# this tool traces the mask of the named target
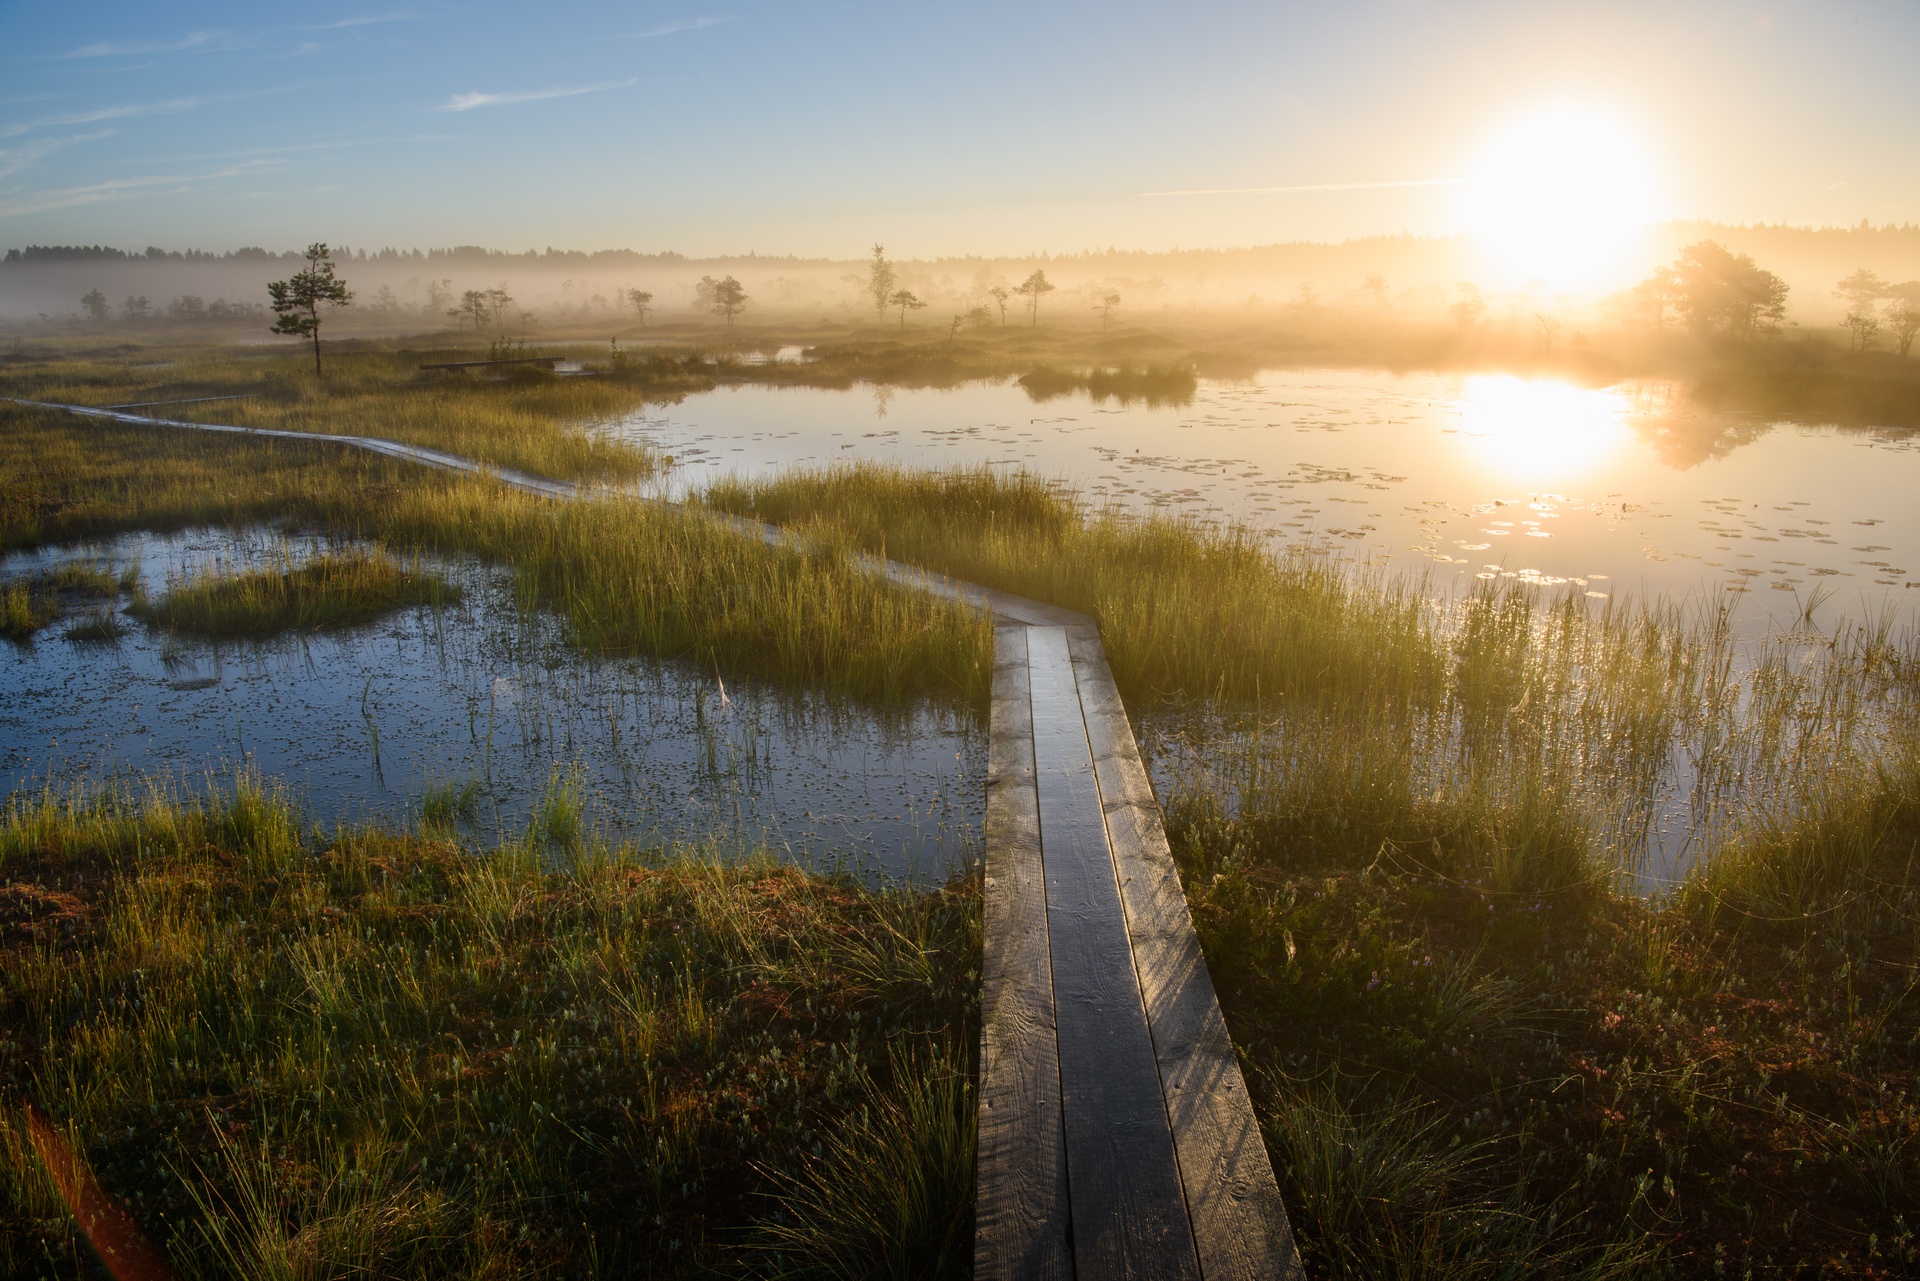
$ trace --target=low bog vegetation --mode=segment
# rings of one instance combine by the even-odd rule
[[[1090,511],[1032,477],[855,468],[716,488],[710,502],[780,522],[833,521],[859,546],[1094,614],[1138,719],[1212,974],[1251,1078],[1311,1274],[1338,1277],[1898,1275],[1920,1265],[1911,1227],[1920,1211],[1920,877],[1920,642],[1881,619],[1736,645],[1727,603],[1689,611],[1488,588],[1446,603],[1410,583],[1363,578],[1297,551],[1272,552],[1239,532]]]
[[[555,610],[571,621],[578,643],[596,650],[682,656],[731,671],[804,683],[879,703],[931,696],[983,709],[990,677],[988,621],[956,606],[892,585],[865,570],[842,544],[768,547],[704,513],[615,498],[564,504],[508,490],[488,480],[442,474],[371,455],[337,453],[325,445],[201,436],[188,430],[85,423],[51,412],[0,406],[0,548],[70,543],[134,529],[169,530],[205,524],[242,528],[271,523],[373,542],[404,555],[471,555],[515,567],[524,601]]]
[[[407,605],[445,605],[459,600],[459,589],[418,566],[399,565],[388,557],[364,552],[325,554],[296,565],[284,551],[273,566],[247,569],[213,566],[174,584],[157,600],[136,602],[131,612],[151,626],[213,638],[266,638],[289,630],[312,631],[361,625]]]
[[[188,1276],[861,1275],[963,1276],[971,1248],[972,1098],[967,1060],[977,1031],[978,897],[971,882],[934,892],[873,890],[768,863],[585,848],[556,870],[534,843],[489,851],[463,849],[433,832],[307,829],[283,798],[244,776],[226,798],[192,803],[165,795],[16,798],[0,824],[0,1274],[72,1277],[88,1264],[45,1152],[71,1151],[155,1247]],[[52,1145],[31,1135],[28,1108],[52,1118]]]

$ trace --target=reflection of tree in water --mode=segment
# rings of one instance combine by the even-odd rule
[[[895,388],[882,383],[873,383],[872,388],[872,393],[874,400],[876,418],[885,418],[889,405],[895,393]]]
[[[1653,449],[1663,464],[1683,471],[1710,460],[1725,457],[1737,449],[1755,442],[1769,432],[1774,424],[1769,421],[1677,411],[1651,416],[1637,416],[1631,421],[1636,435]]]

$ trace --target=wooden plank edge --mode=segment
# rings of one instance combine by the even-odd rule
[[[1025,627],[996,628],[985,827],[981,1038],[977,1111],[975,1276],[984,1279],[1070,1278],[1073,1274],[1068,1190],[1043,867],[1041,857]]]
[[[1129,926],[1203,1272],[1208,1281],[1302,1277],[1301,1265],[1277,1182],[1208,972],[1148,778],[1096,630],[1076,629],[1069,637]]]

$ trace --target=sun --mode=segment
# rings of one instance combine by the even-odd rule
[[[1596,110],[1559,109],[1526,117],[1494,137],[1468,187],[1471,225],[1484,245],[1510,273],[1563,288],[1597,283],[1611,276],[1649,217],[1650,189],[1645,151],[1619,122]]]

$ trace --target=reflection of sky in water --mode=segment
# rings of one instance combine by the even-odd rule
[[[473,565],[441,567],[465,588],[465,602],[441,611],[405,609],[366,629],[257,644],[169,642],[134,625],[116,647],[68,642],[57,623],[27,649],[0,643],[0,783],[6,791],[84,776],[163,774],[190,784],[245,764],[286,782],[317,821],[403,815],[427,785],[481,781],[480,833],[516,837],[556,771],[576,771],[589,825],[617,839],[762,841],[795,857],[838,856],[858,866],[937,875],[977,847],[985,771],[985,735],[956,715],[925,707],[887,718],[820,698],[731,681],[723,693],[710,672],[642,659],[583,659],[552,616],[519,613],[507,574]],[[187,566],[244,551],[229,534],[129,537],[86,551],[120,563],[139,555],[150,591]],[[72,551],[5,558],[5,576],[74,557]]]
[[[1241,382],[1207,382],[1187,407],[1122,406],[1076,398],[1034,404],[1016,384],[975,384],[944,390],[729,387],[630,418],[619,430],[675,455],[683,489],[728,472],[760,473],[792,464],[875,458],[914,465],[1019,464],[1072,481],[1092,496],[1132,507],[1234,517],[1283,539],[1319,542],[1354,558],[1427,573],[1443,590],[1482,577],[1514,577],[1601,595],[1695,594],[1725,586],[1751,594],[1740,614],[1750,627],[1788,616],[1819,586],[1837,593],[1821,617],[1892,603],[1911,615],[1907,582],[1920,582],[1920,453],[1911,434],[1776,424],[1695,411],[1671,384],[1630,384],[1598,390],[1503,375],[1392,374],[1368,371],[1286,371]]]

